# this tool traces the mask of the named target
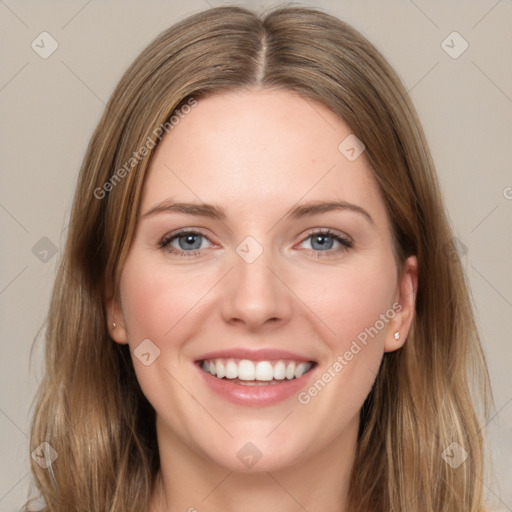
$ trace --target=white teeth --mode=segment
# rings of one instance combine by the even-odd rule
[[[216,359],[214,360],[204,360],[201,367],[204,371],[218,378],[237,379],[245,381],[261,381],[265,382],[288,379],[289,380],[303,376],[311,367],[312,363],[290,361],[287,363],[281,360],[272,362],[268,361],[262,361],[254,362],[250,360],[244,359],[237,361],[233,359]]]
[[[274,378],[277,380],[283,380],[285,377],[286,367],[283,361],[278,361],[274,366]]]
[[[290,362],[287,367],[286,370],[285,375],[287,379],[293,379],[295,375],[295,364],[296,363]]]
[[[216,363],[216,375],[218,378],[222,378],[224,377],[226,373],[225,371],[225,367],[224,363],[220,360],[219,359]]]
[[[238,367],[238,378],[241,380],[255,380],[255,367],[252,361],[248,360],[240,360]]]
[[[302,376],[311,366],[309,363],[301,363],[296,367],[294,375],[296,379]]]
[[[273,380],[274,376],[272,365],[267,361],[262,361],[257,363],[255,375],[255,380],[265,381],[269,381]]]
[[[238,366],[235,361],[231,360],[228,360],[226,364],[226,373],[225,377],[229,379],[234,379],[238,377]]]

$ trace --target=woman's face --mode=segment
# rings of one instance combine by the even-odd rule
[[[384,352],[401,348],[412,318],[415,281],[415,260],[412,256],[399,273],[394,259],[391,230],[384,203],[365,156],[349,128],[325,106],[287,91],[224,92],[198,99],[198,103],[161,142],[153,156],[144,189],[136,235],[122,271],[119,302],[109,302],[109,314],[118,325],[111,334],[118,343],[129,343],[137,376],[144,393],[156,411],[159,444],[186,451],[230,469],[240,471],[280,469],[355,444],[360,409],[374,382]]]

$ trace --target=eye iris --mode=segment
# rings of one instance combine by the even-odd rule
[[[201,245],[201,238],[200,240],[201,235],[193,234],[188,234],[182,236],[178,238],[179,242],[179,245],[181,249],[199,249]],[[181,244],[183,239],[185,239],[185,244]]]
[[[327,235],[317,235],[313,237],[312,246],[315,249],[331,249],[333,245],[334,242],[333,238]],[[315,247],[315,244],[319,244],[319,246]]]

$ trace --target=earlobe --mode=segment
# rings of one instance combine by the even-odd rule
[[[415,305],[417,285],[417,258],[411,255],[404,263],[397,285],[397,291],[399,295],[397,302],[396,315],[389,323],[384,347],[384,352],[391,352],[403,346],[406,340],[411,328],[415,313]]]
[[[127,334],[125,329],[122,324],[118,324],[117,322],[109,323],[109,330],[111,338],[117,343],[124,344],[128,343]]]
[[[124,325],[124,320],[122,310],[118,301],[113,295],[111,298],[106,300],[107,323],[108,322],[107,328],[112,339],[116,342],[122,344],[128,343],[127,332]]]

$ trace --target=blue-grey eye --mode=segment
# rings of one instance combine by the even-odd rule
[[[334,242],[334,237],[328,235],[322,234],[317,234],[310,237],[312,241],[311,245],[313,249],[318,250],[328,250],[333,248]]]
[[[182,230],[173,234],[168,235],[163,239],[159,243],[160,248],[165,250],[174,255],[181,256],[199,256],[203,249],[208,249],[212,243],[207,236],[195,231]]]
[[[324,252],[329,253],[334,253],[352,248],[353,244],[350,240],[334,233],[318,231],[311,234],[302,241],[302,245],[308,243],[311,247],[303,247],[306,249],[310,249],[318,253]]]
[[[178,242],[179,249],[186,250],[197,250],[201,248],[202,243],[203,235],[195,233],[188,233],[174,237],[174,240],[170,241],[170,245],[177,240]]]

